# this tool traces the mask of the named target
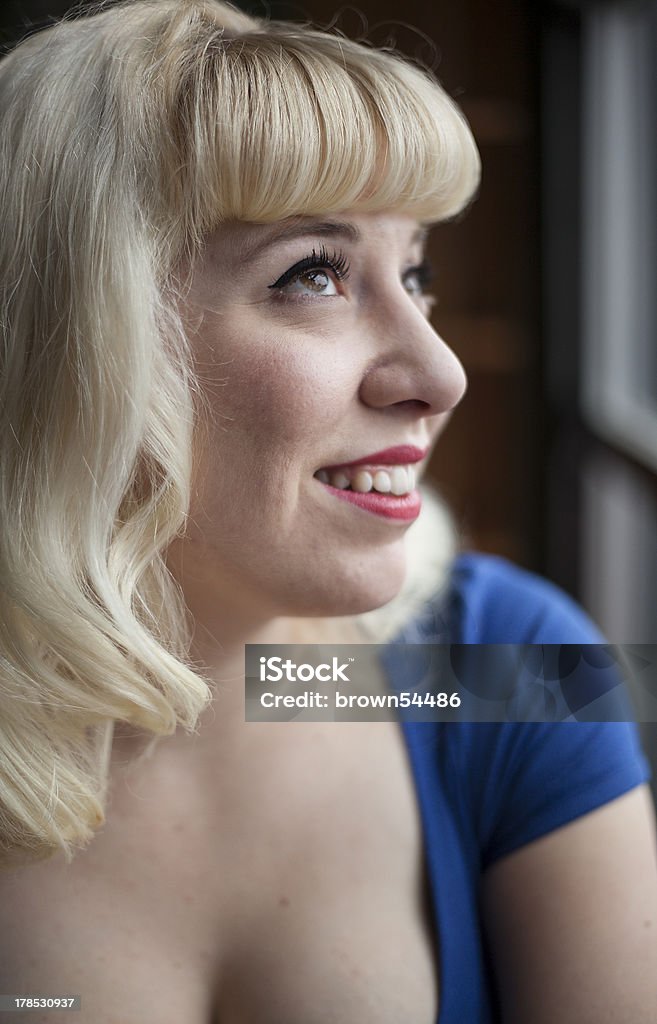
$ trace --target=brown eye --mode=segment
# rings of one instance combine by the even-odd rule
[[[323,245],[318,253],[313,249],[312,254],[297,263],[287,271],[269,288],[281,294],[287,294],[291,291],[303,295],[307,290],[319,295],[326,295],[330,297],[339,294],[337,290],[331,292],[326,290],[327,286],[332,283],[334,278],[338,281],[345,280],[349,274],[349,265],[343,253],[334,253],[330,256]],[[292,289],[288,286],[301,283],[303,287]]]
[[[296,284],[300,284],[307,287],[312,291],[318,294],[338,294],[337,289],[332,292],[326,290],[329,285],[333,284],[332,279],[326,270],[319,269],[313,269],[295,275],[283,286],[285,289],[294,293],[297,289],[290,287]]]

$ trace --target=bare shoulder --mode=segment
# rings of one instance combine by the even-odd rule
[[[180,1024],[205,1024],[210,1018],[212,942],[205,931],[198,894],[185,886],[185,873],[178,873],[179,884],[174,884],[171,868],[176,842],[184,839],[184,833],[172,832],[169,842],[155,804],[139,800],[137,793],[133,802],[120,801],[97,838],[68,865],[60,853],[48,860],[0,873],[0,991],[4,994],[81,996],[81,1011],[25,1011],[20,1018],[27,1024],[69,1024]]]
[[[93,1006],[94,1016],[102,1007],[111,1012],[115,1007],[111,999],[111,984],[108,972],[114,960],[118,969],[122,959],[121,944],[125,949],[126,937],[118,935],[114,926],[109,927],[109,906],[104,906],[102,884],[90,889],[74,866],[68,866],[57,856],[51,860],[3,872],[0,876],[0,930],[2,949],[0,960],[0,992],[23,996],[80,996],[85,1015],[72,1011],[24,1012],[21,1018],[31,1023],[44,1020],[78,1021],[88,1019],[87,1014]],[[112,1019],[98,1012],[97,1020]],[[108,965],[108,946],[111,953]]]
[[[592,1024],[603,1019],[611,1024],[651,1024],[657,1002],[657,857],[654,810],[649,788],[643,785],[497,861],[484,875],[483,896],[486,927],[498,978],[505,1022],[543,1024],[557,1020],[564,1024]]]
[[[102,955],[94,925],[95,909],[90,906],[83,890],[73,883],[77,874],[56,857],[50,860],[0,873],[0,931],[2,951],[0,958],[0,992],[23,996],[64,996],[88,994],[91,988],[96,993],[102,982],[102,972],[99,968]],[[78,1012],[41,1013],[27,1011],[21,1017],[29,1022],[45,1019],[81,1020]]]

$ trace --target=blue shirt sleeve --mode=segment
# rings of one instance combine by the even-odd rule
[[[598,628],[578,604],[561,589],[547,580],[523,569],[498,556],[464,553],[456,558],[452,578],[451,613],[460,643],[533,644],[603,644],[607,642]]]
[[[452,763],[461,777],[468,778],[472,817],[477,827],[482,870],[516,849],[614,799],[650,778],[651,772],[641,748],[637,726],[632,722],[580,722],[542,723],[477,723],[445,728],[445,740],[451,748]],[[605,638],[581,608],[557,586],[498,557],[466,553],[455,561],[451,598],[451,638],[453,642],[492,644],[605,644]]]

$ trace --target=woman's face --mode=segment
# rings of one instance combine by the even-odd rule
[[[272,225],[234,224],[223,226],[213,235],[196,269],[184,311],[199,368],[214,414],[208,449],[199,454],[199,469],[187,533],[181,543],[184,592],[190,590],[221,618],[226,610],[246,620],[280,616],[356,614],[382,605],[398,593],[405,574],[404,538],[420,507],[408,466],[421,474],[429,450],[467,387],[462,365],[426,319],[430,303],[422,294],[423,235],[416,221],[402,214],[349,214],[322,218],[295,218]]]

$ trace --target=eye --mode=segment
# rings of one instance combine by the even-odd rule
[[[403,280],[406,285],[410,282],[411,286],[408,290],[413,294],[423,296],[427,287],[432,280],[433,276],[432,266],[428,260],[424,259],[420,264],[411,267],[403,274]]]
[[[329,254],[323,245],[318,254],[314,248],[311,254],[287,270],[273,285],[267,286],[282,296],[304,296],[310,294],[331,297],[339,295],[333,277],[338,281],[344,281],[349,275],[349,265],[343,252]]]

